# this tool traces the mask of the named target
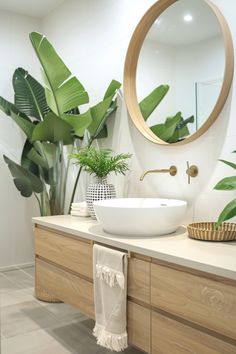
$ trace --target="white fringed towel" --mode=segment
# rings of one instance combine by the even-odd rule
[[[93,332],[94,336],[98,339],[96,343],[104,347],[118,352],[124,350],[127,346],[126,315],[127,289],[127,257],[126,253],[121,252],[98,245],[95,244],[93,248],[93,262],[94,284],[95,314],[96,323]]]

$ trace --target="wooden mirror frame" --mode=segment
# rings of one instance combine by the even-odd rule
[[[210,115],[203,125],[194,133],[184,140],[174,143],[167,143],[156,136],[147,125],[139,108],[136,87],[136,75],[138,59],[143,42],[150,28],[157,18],[171,5],[179,0],[159,0],[151,6],[142,18],[136,28],[132,36],[125,59],[124,76],[124,95],[129,114],[137,129],[150,141],[157,144],[172,146],[185,144],[195,140],[208,130],[209,128],[218,117],[226,101],[232,83],[234,67],[234,63],[233,44],[231,34],[227,23],[225,19],[218,8],[207,0],[203,0],[210,8],[217,18],[220,25],[224,41],[225,55],[225,61],[224,76],[221,90],[216,103]]]

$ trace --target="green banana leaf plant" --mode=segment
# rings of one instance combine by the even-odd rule
[[[151,130],[161,139],[169,143],[174,143],[179,141],[190,134],[187,125],[189,123],[193,123],[194,121],[194,116],[192,116],[184,120],[184,119],[181,112],[177,112],[177,114],[176,115],[171,117],[167,117],[164,123],[162,124],[158,124],[150,127]]]
[[[42,67],[44,86],[35,79],[23,68],[16,69],[13,75],[14,104],[0,96],[0,109],[13,120],[25,135],[25,141],[22,151],[20,164],[4,155],[4,159],[8,166],[13,178],[15,185],[23,197],[29,197],[33,194],[37,199],[42,216],[64,214],[65,210],[66,185],[70,166],[70,160],[68,156],[74,147],[78,147],[85,135],[89,135],[89,146],[95,139],[107,137],[106,121],[117,108],[116,95],[121,85],[118,81],[112,80],[108,87],[102,100],[94,106],[87,108],[82,114],[79,107],[89,103],[88,93],[80,82],[69,70],[46,37],[39,33],[31,32],[30,37],[32,45]],[[72,193],[71,202],[73,201],[81,170],[79,170]]]
[[[234,199],[228,203],[224,208],[220,214],[216,223],[216,228],[218,228],[222,223],[223,222],[232,218],[236,215],[236,199]],[[236,176],[229,176],[231,177],[226,177],[219,181],[214,188],[214,189],[219,190],[229,191],[234,190],[236,189]],[[226,164],[236,170],[236,164],[232,162],[224,160],[218,160]],[[233,151],[233,153],[236,153],[236,151]]]
[[[181,112],[179,112],[172,117],[167,117],[164,123],[155,125],[150,127],[153,133],[161,139],[169,143],[173,143],[177,142],[181,140],[190,134],[188,129],[187,124],[194,122],[194,116],[184,119]],[[145,121],[146,121],[152,113],[161,102],[164,98],[169,90],[169,85],[161,85],[156,88],[147,96],[139,103],[140,110]]]

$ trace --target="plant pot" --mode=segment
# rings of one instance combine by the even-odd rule
[[[96,219],[96,216],[93,205],[93,202],[96,201],[107,199],[111,199],[116,197],[116,193],[114,185],[112,184],[107,183],[107,178],[97,178],[95,183],[89,185],[87,191],[86,196],[86,200],[88,208],[89,216],[90,214],[91,218]]]

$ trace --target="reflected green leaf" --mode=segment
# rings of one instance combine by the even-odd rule
[[[169,85],[161,85],[156,88],[147,96],[139,103],[139,106],[143,117],[145,121],[146,121],[151,114],[160,103],[163,99],[167,93],[169,89]]]

